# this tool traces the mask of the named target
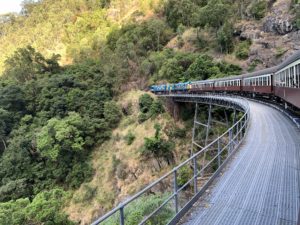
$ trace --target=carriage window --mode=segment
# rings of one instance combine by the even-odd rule
[[[295,68],[296,83],[296,87],[299,88],[300,88],[300,64],[297,64]]]
[[[259,79],[259,86],[262,86],[263,80],[263,78],[261,76]]]
[[[293,85],[293,79],[292,78],[293,76],[291,68],[289,68],[288,71],[288,78],[287,76],[288,82],[288,87],[292,87]]]
[[[262,79],[265,80],[263,82],[264,87],[265,86],[269,85],[267,83],[267,77],[266,76]]]
[[[284,71],[280,73],[280,86],[282,87],[284,83],[284,74],[285,72]]]
[[[289,69],[286,69],[286,71],[285,76],[286,74],[285,79],[285,87],[289,87]]]

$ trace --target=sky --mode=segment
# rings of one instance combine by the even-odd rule
[[[20,12],[21,10],[21,2],[24,0],[0,0],[0,14],[2,14],[10,12]]]

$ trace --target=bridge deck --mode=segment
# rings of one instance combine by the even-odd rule
[[[188,225],[250,225],[296,225],[299,206],[300,188],[300,132],[292,122],[281,113],[274,109],[259,103],[250,102],[251,119],[247,136],[244,143],[228,167],[226,171],[219,179],[215,186],[211,189],[210,194],[207,198],[208,204],[197,206],[192,210],[191,217],[183,224]]]

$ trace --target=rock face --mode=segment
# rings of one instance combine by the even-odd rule
[[[291,1],[289,0],[278,0],[273,6],[268,16],[264,19],[263,24],[263,31],[266,32],[272,32],[279,35],[284,35],[293,31],[293,19],[289,12],[290,10]]]
[[[255,65],[255,70],[262,69],[276,65],[294,52],[300,49],[300,31],[293,27],[293,16],[291,12],[291,0],[276,0],[271,7],[269,12],[264,19],[260,21],[252,20],[244,20],[235,25],[235,36],[243,40],[251,40],[252,44],[249,53],[249,58],[246,63],[248,67]],[[243,69],[247,69],[246,65]]]
[[[287,17],[289,16],[283,18],[270,16],[271,17],[267,17],[263,25],[263,31],[266,32],[272,32],[280,35],[284,35],[293,31],[293,26],[291,18]]]

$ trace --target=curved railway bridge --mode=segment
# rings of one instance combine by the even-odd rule
[[[212,94],[204,95],[192,95],[174,94],[162,96],[174,102],[188,102],[212,104],[235,108],[244,112],[244,116],[223,135],[161,178],[148,186],[93,223],[93,225],[100,224],[113,216],[119,218],[119,224],[126,225],[126,208],[129,204],[150,191],[159,183],[171,181],[171,193],[164,203],[136,224],[146,224],[149,219],[159,213],[168,204],[174,208],[174,216],[168,224],[203,225],[295,225],[299,222],[298,215],[300,204],[300,131],[292,120],[278,110],[267,105],[238,97],[226,96],[217,96]],[[178,187],[176,178],[178,169],[188,164],[193,165],[194,175],[188,182],[194,189],[193,195],[186,203],[180,205],[180,193],[186,187]],[[211,162],[217,162],[218,168],[212,177],[203,185],[199,188],[198,179],[208,166],[199,167],[197,163],[203,153],[217,148],[217,152]],[[221,146],[224,136],[228,143]],[[201,201],[197,200],[201,197]]]
[[[250,111],[250,120],[247,134],[242,145],[232,161],[230,162],[226,171],[218,180],[207,197],[205,205],[195,206],[190,213],[190,217],[182,223],[186,225],[216,225],[220,224],[225,225],[296,225],[300,201],[300,134],[299,130],[293,122],[279,111],[269,106],[257,102],[249,101]]]

